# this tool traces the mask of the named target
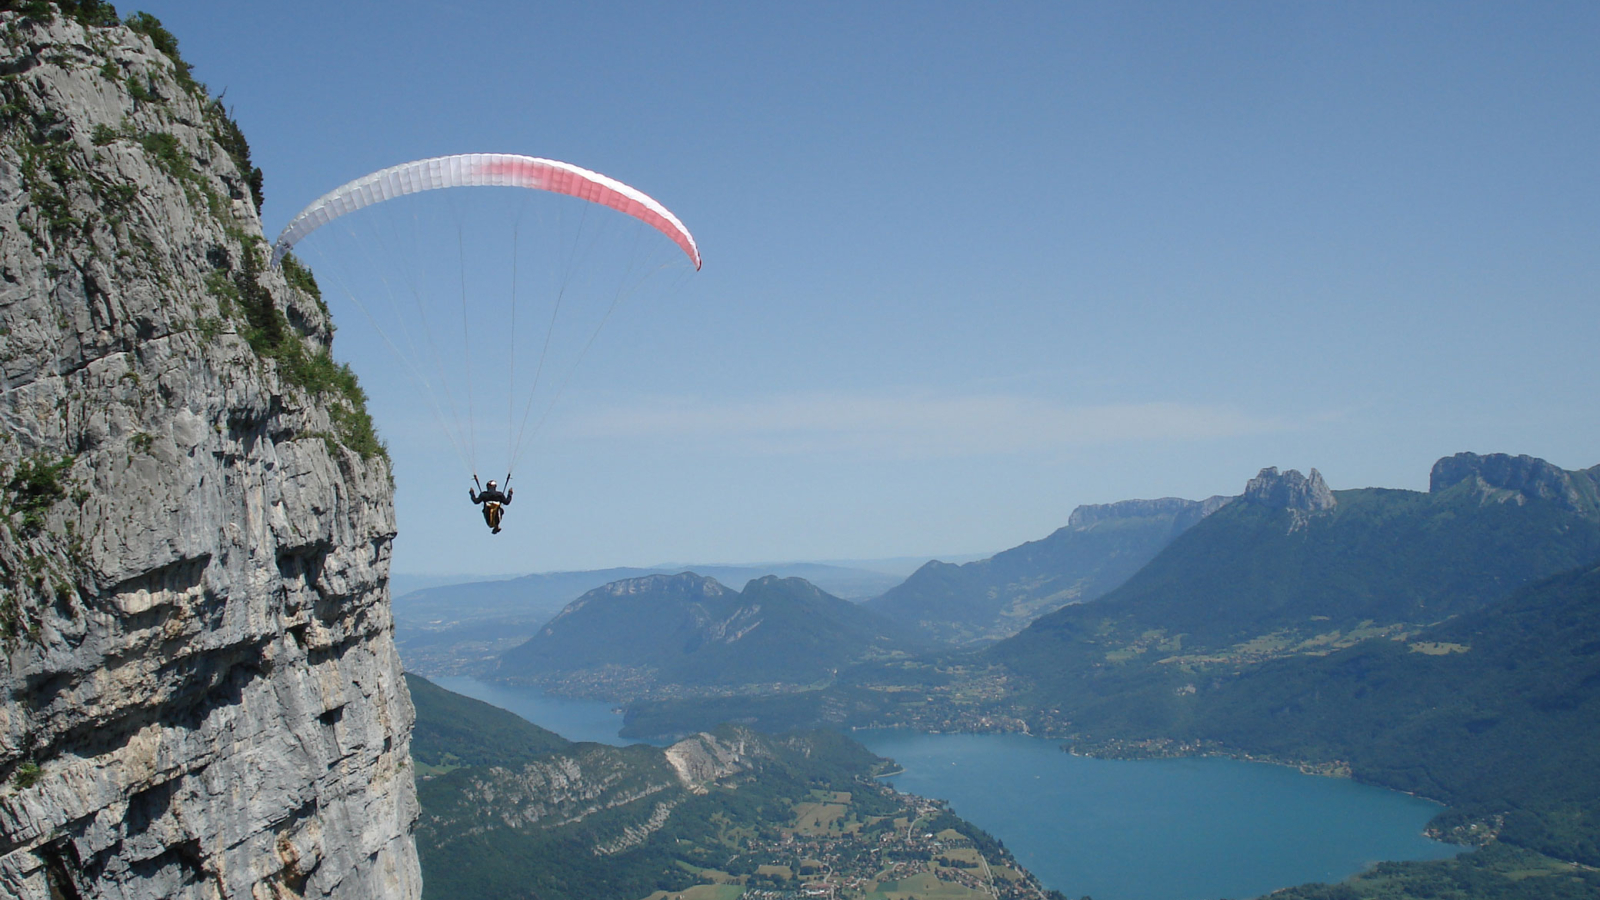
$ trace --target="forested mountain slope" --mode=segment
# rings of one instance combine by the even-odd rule
[[[1186,697],[1169,733],[1174,738],[1209,741],[1286,758],[1347,761],[1358,778],[1449,802],[1454,823],[1477,822],[1503,840],[1563,858],[1600,866],[1600,566],[1587,566],[1526,587],[1508,599],[1421,632],[1408,641],[1375,639],[1327,656],[1276,660]]]
[[[1128,692],[1175,697],[1192,683],[1230,675],[1245,666],[1285,655],[1321,654],[1379,635],[1398,636],[1483,607],[1532,581],[1600,558],[1600,507],[1595,506],[1597,468],[1570,473],[1531,457],[1460,455],[1436,463],[1429,493],[1374,489],[1330,492],[1313,469],[1312,477],[1266,470],[1248,486],[1245,495],[1186,532],[1122,587],[1093,603],[1071,606],[1041,618],[1019,635],[994,646],[984,655],[1032,685],[1022,698],[1029,708],[1058,710],[1077,730],[1132,726]],[[1171,720],[1157,705],[1143,704],[1143,726],[1159,731]]]
[[[1177,536],[1231,499],[1215,496],[1203,502],[1178,499],[1132,500],[1108,505],[1082,506],[1073,512],[1067,525],[1041,540],[1030,542],[984,559],[957,566],[933,560],[912,574],[906,581],[865,604],[871,610],[910,627],[933,643],[959,644],[1006,637],[1019,631],[1037,616],[1068,604],[1093,600],[1127,580]]]
[[[407,673],[404,678],[418,717],[413,731],[411,753],[413,759],[429,767],[490,766],[516,765],[571,746],[571,742],[554,733],[489,704],[448,691],[417,675]]]

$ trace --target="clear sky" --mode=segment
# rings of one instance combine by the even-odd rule
[[[1259,467],[1320,468],[1332,487],[1424,487],[1433,460],[1460,451],[1530,453],[1572,469],[1600,462],[1600,6],[1592,3],[568,3],[279,0],[270,4],[151,0],[141,4],[174,31],[198,78],[226,94],[264,172],[268,236],[320,193],[366,172],[419,157],[467,151],[518,152],[570,161],[636,185],[675,210],[701,242],[706,267],[649,300],[623,305],[576,371],[514,483],[520,488],[503,534],[490,538],[464,497],[467,475],[360,314],[329,290],[340,330],[335,353],[357,367],[397,465],[396,571],[520,572],[666,562],[854,558],[994,551],[1048,534],[1080,503],[1238,492]]]

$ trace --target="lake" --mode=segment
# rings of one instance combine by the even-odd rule
[[[441,687],[509,711],[529,721],[572,741],[605,743],[619,746],[631,743],[617,737],[624,721],[616,705],[599,701],[579,700],[550,696],[536,688],[485,682],[463,676],[431,676],[428,680]]]
[[[1046,885],[1075,898],[1087,894],[1098,900],[1198,900],[1251,897],[1310,881],[1338,882],[1380,860],[1438,859],[1453,855],[1462,849],[1427,839],[1421,830],[1442,807],[1408,795],[1346,780],[1306,775],[1288,767],[1218,758],[1120,761],[1076,757],[1061,751],[1056,743],[1023,735],[933,735],[896,730],[855,732],[854,736],[878,755],[894,758],[906,771],[889,779],[901,791],[948,800],[953,811],[999,838]]]
[[[900,730],[854,732],[853,736],[875,753],[895,759],[905,771],[887,779],[900,790],[949,801],[953,811],[996,836],[1049,887],[1075,898],[1090,894],[1096,900],[1208,900],[1251,897],[1310,881],[1338,882],[1379,860],[1445,859],[1462,849],[1426,839],[1421,829],[1441,808],[1432,802],[1347,780],[1305,775],[1286,767],[1216,758],[1130,761],[1098,760],[1064,754],[1054,742],[1021,735],[932,735]],[[487,683],[461,676],[431,679],[442,687],[509,710],[570,739],[618,744],[621,718],[609,703],[549,697],[536,689]]]

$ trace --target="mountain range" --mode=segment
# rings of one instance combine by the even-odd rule
[[[1179,535],[1232,498],[1214,497],[1201,502],[1170,498],[1077,507],[1066,525],[1046,537],[961,566],[930,560],[904,582],[865,603],[868,608],[919,633],[931,642],[958,645],[1006,637],[1022,629],[1038,616],[1069,604],[1094,600],[1129,578]]]
[[[1317,472],[1262,470],[1241,495],[1183,531],[1126,582],[1099,598],[1045,614],[1018,634],[980,650],[866,662],[844,670],[825,688],[767,696],[680,697],[630,703],[625,734],[681,733],[704,721],[737,719],[768,729],[820,724],[978,730],[1025,728],[1065,741],[1076,751],[1117,757],[1221,752],[1309,765],[1449,803],[1429,828],[1434,834],[1485,849],[1447,862],[1385,864],[1343,885],[1295,888],[1284,896],[1323,900],[1395,900],[1440,897],[1558,900],[1594,896],[1600,881],[1600,677],[1600,467],[1569,471],[1532,457],[1464,453],[1437,461],[1426,492],[1374,489],[1331,491]]]
[[[903,580],[901,574],[863,567],[882,562],[885,569],[905,570],[899,560],[864,561],[862,567],[802,562],[752,566],[667,566],[651,568],[618,567],[605,569],[533,574],[514,578],[427,585],[401,594],[402,586],[422,583],[417,575],[395,580],[393,607],[396,623],[396,643],[409,670],[437,674],[483,673],[499,654],[531,638],[569,603],[586,592],[613,582],[656,574],[675,574],[691,569],[727,583],[742,583],[766,575],[805,578],[832,593],[850,600],[874,596]]]
[[[1001,665],[1030,686],[1018,695],[1025,708],[1070,710],[1073,731],[1094,730],[1102,721],[1126,728],[1134,707],[1153,715],[1154,706],[1129,706],[1129,692],[1174,697],[1189,684],[1277,657],[1324,654],[1375,637],[1400,639],[1451,617],[1479,610],[1536,580],[1600,559],[1600,468],[1569,472],[1532,457],[1459,455],[1435,464],[1428,493],[1374,488],[1331,492],[1318,473],[1264,471],[1247,486],[1245,493],[1182,535],[1128,581],[1094,603],[1070,606],[1040,618],[1019,634],[986,650],[983,660]],[[1145,723],[1152,728],[1165,727],[1160,717]]]
[[[1600,468],[1568,472],[1534,457],[1460,454],[1435,464],[1427,492],[1367,488],[1334,492],[1316,472],[1263,470],[1240,495],[1183,531],[1132,577],[1097,600],[1065,606],[1038,619],[1018,634],[976,652],[943,652],[918,658],[883,659],[846,668],[823,690],[767,697],[642,699],[629,705],[625,734],[683,733],[713,720],[737,719],[775,728],[826,722],[982,729],[1003,721],[1082,740],[1173,734],[1195,693],[1275,659],[1324,656],[1372,640],[1407,640],[1448,619],[1486,608],[1532,582],[1600,559]]]
[[[801,578],[760,577],[736,592],[712,578],[691,573],[624,579],[587,592],[544,626],[534,638],[502,655],[495,673],[500,679],[537,681],[551,676],[604,678],[607,684],[645,679],[657,684],[730,685],[783,683],[805,685],[830,677],[839,667],[898,649],[894,624],[856,604],[831,595]]]
[[[1490,836],[1566,859],[1600,865],[1600,566],[1589,564],[1524,587],[1505,599],[1420,632],[1405,641],[1371,640],[1325,656],[1303,656],[1270,661],[1184,698],[1188,709],[1162,730],[1175,739],[1212,742],[1289,759],[1344,761],[1359,778],[1450,803],[1453,810],[1440,829],[1471,840]]]

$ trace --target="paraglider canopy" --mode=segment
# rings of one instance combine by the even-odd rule
[[[274,267],[301,238],[340,216],[389,199],[434,189],[474,186],[509,186],[559,193],[607,206],[647,223],[675,242],[699,270],[702,260],[694,238],[678,218],[659,202],[640,191],[606,176],[565,162],[513,154],[472,153],[430,158],[390,167],[347,183],[317,199],[293,218],[275,242],[271,261]]]
[[[620,181],[568,163],[517,154],[470,153],[424,159],[389,167],[341,185],[311,203],[291,220],[273,244],[270,263],[275,267],[310,249],[404,368],[440,434],[447,439],[476,484],[478,473],[478,413],[486,408],[505,409],[506,477],[500,488],[471,498],[497,502],[491,528],[498,531],[499,506],[510,502],[510,478],[530,439],[536,437],[613,311],[657,272],[684,270],[674,244],[698,270],[702,260],[695,239],[675,215],[652,197]],[[589,215],[597,205],[624,213]],[[503,190],[444,191],[459,186]],[[518,363],[525,350],[533,364]],[[536,327],[524,324],[532,312]]]

